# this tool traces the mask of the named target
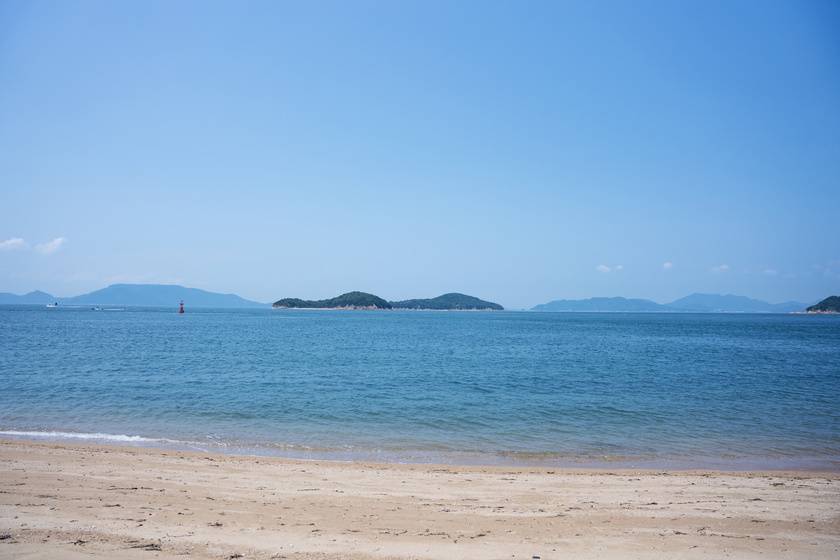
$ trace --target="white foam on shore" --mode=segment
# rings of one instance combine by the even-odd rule
[[[54,430],[0,430],[0,437],[38,441],[75,441],[79,443],[125,445],[134,447],[207,452],[238,456],[273,457],[282,459],[407,464],[440,464],[451,465],[566,468],[683,470],[698,469],[737,471],[755,470],[760,471],[788,470],[793,471],[823,471],[840,472],[840,457],[777,457],[655,456],[644,457],[594,456],[580,456],[553,454],[542,456],[499,453],[463,453],[442,451],[397,450],[345,447],[339,449],[317,446],[306,446],[265,443],[248,443],[218,440],[198,442],[120,434],[69,432]]]
[[[119,434],[91,433],[63,432],[59,431],[0,431],[0,436],[6,436],[16,438],[49,439],[49,440],[62,439],[92,441],[103,441],[125,443],[159,443],[167,440],[164,440]]]

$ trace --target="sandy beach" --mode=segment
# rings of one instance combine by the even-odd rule
[[[144,558],[198,558],[399,559],[704,558],[840,558],[840,483],[838,473],[587,470],[314,462],[98,445],[0,440],[0,557],[25,559]]]

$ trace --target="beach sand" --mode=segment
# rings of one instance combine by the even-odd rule
[[[840,475],[834,473],[593,470],[349,463],[288,460],[112,446],[4,440],[0,440],[0,558],[73,560],[94,558],[147,559],[191,558],[401,559],[707,558],[840,558]]]

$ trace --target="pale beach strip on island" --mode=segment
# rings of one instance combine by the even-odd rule
[[[601,470],[305,461],[128,447],[0,439],[0,557],[20,559],[122,559],[229,558],[374,559],[733,558],[840,558],[840,477],[839,473]]]

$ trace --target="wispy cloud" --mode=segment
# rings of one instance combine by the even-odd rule
[[[803,270],[800,275],[807,278],[819,277],[821,275],[825,278],[831,278],[835,277],[840,279],[840,261],[829,261],[826,265],[814,264],[811,266],[811,270]]]
[[[60,250],[66,241],[65,237],[59,237],[50,242],[36,245],[35,250],[44,255],[50,255],[54,254]],[[11,238],[0,243],[0,250],[6,251],[15,250],[27,250],[31,247],[23,238]]]
[[[670,262],[665,262],[663,265],[663,269],[668,270],[673,268],[673,264]]]
[[[50,255],[54,254],[60,250],[63,245],[66,241],[66,238],[62,237],[59,237],[50,242],[38,245],[34,248],[43,255]]]
[[[778,273],[778,271],[771,269],[767,269],[762,273],[766,276],[776,276]]]
[[[610,267],[605,265],[597,265],[596,270],[604,274],[608,274],[614,271],[619,271],[624,269],[623,265],[618,265],[614,267]]]
[[[10,250],[25,249],[29,247],[28,243],[27,243],[21,238],[11,238],[5,241],[0,242],[0,250]]]
[[[717,267],[712,268],[710,272],[717,274],[721,274],[726,272],[730,269],[729,265],[724,264]]]

